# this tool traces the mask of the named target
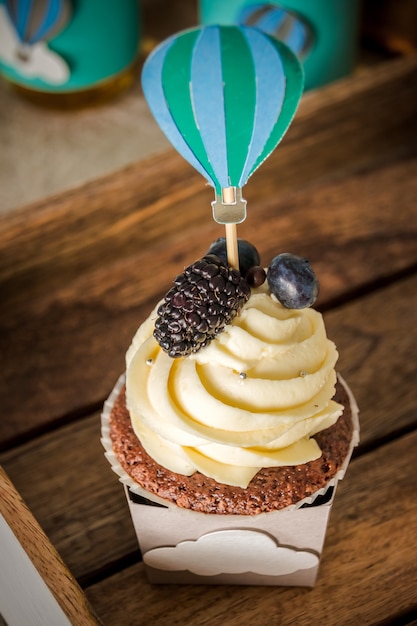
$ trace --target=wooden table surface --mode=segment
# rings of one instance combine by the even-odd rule
[[[417,392],[417,274],[417,58],[413,56],[387,62],[358,75],[305,95],[293,125],[279,148],[247,184],[248,218],[238,231],[257,246],[266,265],[281,250],[308,256],[322,283],[318,308],[324,312],[328,333],[340,351],[339,370],[350,384],[361,408],[361,442],[337,494],[331,516],[318,582],[314,589],[247,587],[150,586],[145,578],[123,491],[102,454],[99,419],[101,406],[124,367],[124,355],[134,331],[183,266],[202,255],[212,240],[223,234],[211,218],[212,189],[172,150],[79,188],[13,212],[0,219],[1,349],[2,359],[0,441],[0,463],[87,596],[104,625],[202,625],[341,624],[412,623],[417,614],[417,508],[416,504]]]

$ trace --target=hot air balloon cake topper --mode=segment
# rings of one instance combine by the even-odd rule
[[[142,74],[143,91],[153,115],[164,133],[179,153],[215,188],[215,199],[212,206],[214,220],[226,226],[226,235],[229,264],[238,268],[236,225],[246,219],[246,202],[242,196],[242,189],[251,175],[273,151],[284,135],[296,111],[303,89],[303,70],[295,54],[285,45],[273,37],[253,27],[211,25],[185,31],[167,39],[152,52],[145,63]]]

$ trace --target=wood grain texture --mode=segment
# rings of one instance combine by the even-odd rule
[[[1,456],[2,462],[18,489],[75,576],[82,579],[102,570],[111,563],[138,549],[123,489],[104,456],[104,451],[100,443],[100,422],[98,413],[90,418],[67,426]]]
[[[0,454],[0,460],[29,506],[68,565],[77,577],[86,580],[113,562],[137,550],[137,544],[122,488],[105,458],[100,442],[100,422],[98,413],[86,419],[75,422],[8,452]],[[415,428],[417,423],[417,399],[414,382],[417,378],[417,362],[412,356],[417,340],[417,277],[413,276],[326,314],[325,320],[329,336],[336,342],[340,355],[338,368],[349,383],[360,407],[361,439],[359,451],[373,448],[381,442]]]
[[[0,393],[4,416],[0,426],[0,446],[84,411],[102,401],[123,366],[124,352],[134,331],[183,266],[201,255],[213,239],[224,233],[210,218],[211,191],[180,157],[170,152],[0,219],[0,286],[2,301],[0,348],[4,356]],[[289,250],[309,257],[322,282],[321,305],[416,265],[415,199],[417,188],[417,122],[415,116],[417,60],[413,57],[405,61],[383,64],[375,73],[344,81],[304,96],[298,116],[281,146],[247,185],[250,216],[238,233],[257,244],[266,265],[278,251]],[[21,404],[22,388],[26,400]]]
[[[91,625],[99,623],[87,601],[86,597],[57,552],[27,507],[2,468],[0,466],[0,512],[3,517],[44,581],[51,591],[73,626]],[[32,591],[28,589],[28,595]]]
[[[255,623],[261,626],[328,624],[346,625],[388,623],[396,616],[417,609],[417,546],[410,538],[417,523],[417,509],[415,505],[416,478],[408,462],[408,451],[417,445],[417,433],[413,433],[352,462],[345,481],[340,485],[332,511],[317,586],[311,590],[290,588],[195,586],[153,586],[147,583],[141,564],[136,565],[86,590],[87,595],[99,614],[105,617],[107,626],[124,623],[136,624],[208,626],[222,624],[229,626],[244,626]]]
[[[250,215],[238,234],[255,242],[266,265],[276,253],[286,250],[308,256],[321,279],[320,307],[325,311],[326,329],[340,351],[339,369],[351,385],[361,409],[362,440],[344,482],[340,485],[331,518],[318,585],[314,590],[228,587],[152,587],[145,582],[141,564],[126,567],[139,554],[122,488],[104,458],[99,439],[99,407],[124,368],[124,353],[136,328],[184,265],[201,255],[212,240],[221,233],[208,214],[212,194],[187,164],[171,152],[0,219],[0,285],[2,300],[0,347],[2,352],[0,461],[72,572],[87,588],[87,596],[106,624],[278,624],[410,622],[417,607],[417,557],[414,536],[417,521],[415,463],[416,431],[417,243],[415,200],[417,196],[417,121],[415,117],[417,57],[409,57],[306,95],[291,130],[280,148],[247,185]]]

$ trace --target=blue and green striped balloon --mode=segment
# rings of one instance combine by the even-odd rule
[[[41,41],[45,41],[51,39],[64,28],[68,22],[72,12],[70,0],[5,0],[5,5],[10,18],[15,27],[17,36],[22,43],[28,45],[33,45]]]
[[[236,18],[236,23],[250,26],[254,26],[284,42],[297,56],[299,59],[304,60],[313,47],[315,36],[313,27],[300,13],[292,11],[275,4],[258,2],[244,5],[239,12]]]
[[[255,28],[243,26],[223,26],[211,25],[183,32],[166,40],[154,50],[145,63],[142,75],[143,91],[156,121],[176,149],[215,189],[217,194],[227,187],[242,188],[250,176],[272,152],[284,135],[294,115],[303,90],[303,70],[296,56],[281,42]]]

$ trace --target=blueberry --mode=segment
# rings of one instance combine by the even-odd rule
[[[245,277],[249,269],[254,266],[258,266],[260,263],[260,257],[258,251],[251,243],[246,240],[238,238],[238,243],[239,267],[241,275]],[[225,263],[227,263],[226,241],[225,237],[221,237],[212,243],[208,251],[208,254],[214,254],[220,258]]]
[[[266,278],[266,273],[263,267],[257,266],[252,266],[246,274],[246,280],[251,287],[259,287],[265,282]]]
[[[319,283],[307,259],[288,253],[284,253],[275,257],[272,261],[267,271],[267,281],[271,291],[285,308],[298,309],[305,308],[311,306],[315,301],[317,297],[319,289]]]

